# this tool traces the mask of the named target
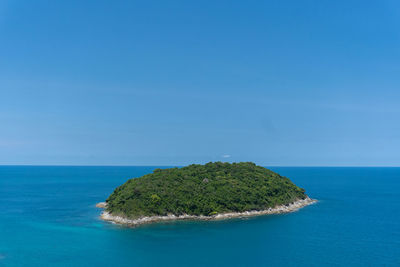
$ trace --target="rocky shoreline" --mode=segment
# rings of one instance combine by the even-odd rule
[[[202,215],[198,216],[194,215],[183,215],[177,216],[172,214],[165,216],[154,216],[144,217],[136,219],[129,219],[124,217],[112,215],[108,211],[103,211],[100,216],[101,219],[107,221],[117,224],[134,227],[143,224],[165,221],[182,220],[220,220],[225,219],[245,217],[262,215],[273,214],[287,213],[296,211],[301,208],[312,204],[318,201],[308,197],[307,198],[298,200],[294,202],[287,205],[282,205],[267,209],[268,210],[254,211],[239,212],[225,213],[218,214],[211,216],[206,216]],[[106,208],[106,202],[101,202],[95,205],[100,208]]]

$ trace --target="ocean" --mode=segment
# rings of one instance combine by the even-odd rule
[[[400,266],[400,168],[284,167],[270,167],[275,171],[289,178],[299,186],[305,188],[308,195],[312,198],[318,199],[318,203],[289,214],[271,215],[240,219],[200,222],[188,221],[161,223],[141,226],[137,228],[126,228],[99,220],[100,209],[94,208],[97,202],[104,201],[113,190],[130,178],[137,177],[150,172],[157,167],[102,167],[32,166],[0,166],[0,266],[195,266]]]

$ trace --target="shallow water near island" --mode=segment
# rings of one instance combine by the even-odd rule
[[[114,188],[132,177],[137,177],[150,172],[157,167],[66,167],[0,166],[0,266],[193,266],[313,266],[336,265],[354,266],[375,265],[400,265],[400,168],[308,168],[270,167],[275,171],[290,178],[294,183],[304,188],[310,197],[318,199],[318,203],[304,208],[294,213],[218,221],[183,221],[144,225],[137,228],[126,228],[104,222],[98,218],[101,211],[93,206],[107,198]]]

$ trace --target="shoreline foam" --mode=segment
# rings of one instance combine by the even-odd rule
[[[165,216],[153,216],[143,217],[136,219],[130,219],[120,216],[111,215],[108,211],[103,211],[100,216],[102,220],[131,227],[140,225],[145,224],[165,221],[184,220],[220,220],[234,218],[246,217],[273,214],[287,213],[296,211],[306,206],[316,203],[318,201],[308,197],[307,198],[298,200],[294,202],[287,205],[281,205],[271,208],[264,210],[259,211],[253,210],[254,211],[237,212],[223,213],[210,216],[206,216],[202,215],[198,216],[194,215],[188,215],[186,214],[177,216],[172,214]],[[106,204],[103,202],[100,203],[95,206],[105,208]]]

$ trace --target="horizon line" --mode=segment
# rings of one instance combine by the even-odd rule
[[[20,166],[33,167],[182,167],[194,164],[205,165],[200,163],[191,163],[193,164],[179,165],[173,165],[175,164],[167,165],[156,165],[152,164],[146,165],[148,164],[140,165],[106,165],[108,164],[103,165],[93,164],[94,165],[76,164],[0,164],[0,167],[16,167]],[[399,168],[400,166],[390,165],[275,165],[255,164],[264,167],[287,167],[300,168],[304,167],[305,168],[309,167],[334,168],[392,168]]]

